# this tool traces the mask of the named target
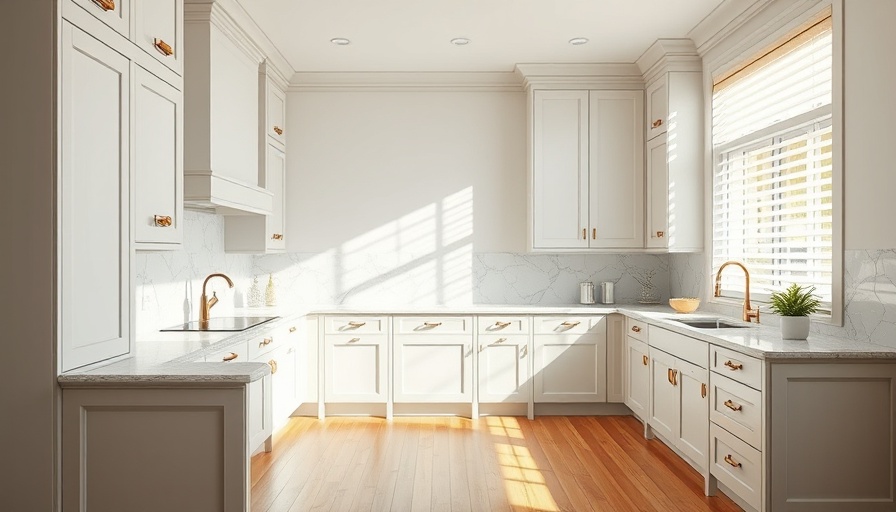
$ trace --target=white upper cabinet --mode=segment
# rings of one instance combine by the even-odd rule
[[[67,0],[81,7],[114,30],[127,38],[130,36],[130,20],[133,0]]]
[[[665,75],[662,75],[653,82],[646,90],[647,104],[647,139],[649,140],[663,133],[666,133],[667,128],[668,110],[668,96]]]
[[[641,91],[572,91],[534,90],[533,107],[531,238],[532,250],[643,248],[643,95]]]
[[[132,256],[130,245],[130,220],[128,208],[130,191],[129,173],[130,64],[126,58],[81,30],[63,21],[61,51],[61,111],[60,122],[61,166],[60,170],[61,304],[61,371],[68,370],[128,353],[133,336],[131,280]]]
[[[134,106],[134,149],[132,153],[134,164],[134,187],[136,192],[134,199],[135,240],[138,249],[163,249],[180,247],[183,235],[183,133],[183,102],[181,93],[154,75],[135,65]]]
[[[260,91],[263,95],[261,106],[264,117],[261,123],[261,127],[264,137],[269,137],[271,141],[284,145],[286,141],[285,123],[286,113],[286,96],[284,91],[269,77],[267,73],[260,74]]]
[[[183,25],[180,19],[183,15],[183,0],[135,0],[135,13],[136,27],[133,39],[136,44],[180,76],[183,71]]]
[[[225,215],[225,251],[236,253],[273,253],[285,251],[286,246],[285,225],[285,186],[286,172],[284,152],[272,143],[265,146],[265,159],[263,163],[265,170],[262,186],[272,194],[273,204],[272,212],[267,215]]]

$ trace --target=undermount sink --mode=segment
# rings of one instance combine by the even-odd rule
[[[747,328],[752,326],[746,325],[730,323],[724,320],[718,319],[704,319],[682,320],[676,320],[675,321],[695,328],[704,329],[718,329],[741,328]]]

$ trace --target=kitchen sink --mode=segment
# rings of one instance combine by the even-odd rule
[[[214,332],[240,332],[275,319],[279,317],[213,317],[206,322],[194,321],[166,328],[160,330],[163,332],[182,331],[189,332],[197,331]]]
[[[745,328],[752,327],[748,325],[735,324],[719,319],[695,319],[691,320],[673,320],[675,321],[695,328],[704,329],[718,329],[741,328]]]

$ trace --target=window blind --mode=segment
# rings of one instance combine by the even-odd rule
[[[814,287],[828,310],[832,301],[833,265],[833,187],[831,102],[832,80],[832,35],[830,17],[815,23],[750,63],[716,83],[713,93],[713,141],[715,165],[713,180],[712,211],[713,267],[717,268],[727,260],[743,261],[751,272],[751,293],[760,301],[793,283]],[[722,283],[722,296],[741,297],[744,291],[744,276],[725,272]]]

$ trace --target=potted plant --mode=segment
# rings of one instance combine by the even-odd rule
[[[804,288],[794,283],[789,286],[785,291],[772,293],[770,310],[781,316],[781,327],[782,339],[789,340],[806,340],[809,333],[809,315],[816,312],[820,304],[820,300],[814,295],[815,287]]]

